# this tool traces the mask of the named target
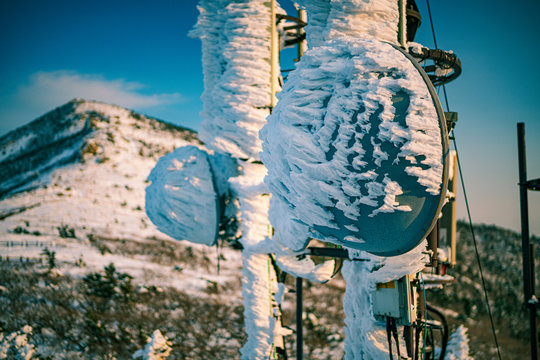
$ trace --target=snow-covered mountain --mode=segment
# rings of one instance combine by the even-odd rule
[[[45,247],[54,252],[59,261],[72,264],[80,259],[86,263],[86,269],[66,266],[65,271],[79,273],[98,269],[112,262],[120,269],[133,275],[150,278],[155,282],[185,288],[205,289],[208,280],[217,281],[215,271],[207,279],[197,263],[180,276],[170,277],[171,264],[160,253],[165,247],[180,244],[157,230],[145,213],[144,195],[148,175],[159,157],[178,147],[190,144],[203,147],[193,131],[166,123],[119,107],[97,102],[75,99],[28,124],[9,133],[0,139],[0,192],[3,198],[0,202],[0,247],[2,256],[13,258],[38,258]],[[188,244],[202,254],[216,254],[214,249]],[[227,280],[226,272],[221,274],[220,281]],[[161,257],[161,262],[151,260]]]

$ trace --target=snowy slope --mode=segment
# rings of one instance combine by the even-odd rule
[[[132,274],[141,281],[149,280],[155,285],[169,285],[197,292],[206,288],[209,282],[221,282],[236,281],[240,254],[228,248],[223,249],[226,258],[232,262],[230,268],[222,261],[220,277],[217,276],[216,250],[202,245],[175,241],[158,231],[148,218],[144,210],[144,193],[149,173],[160,157],[180,146],[191,145],[202,147],[194,132],[153,119],[116,106],[76,99],[1,138],[0,188],[5,197],[0,201],[0,256],[14,258],[25,257],[38,258],[45,247],[56,252],[56,258],[65,265],[60,269],[68,274],[79,275],[101,269],[112,261],[119,270]],[[188,251],[196,262],[187,266],[182,264],[183,271],[171,275],[181,256],[189,246]],[[74,266],[78,261],[87,264],[84,268]]]

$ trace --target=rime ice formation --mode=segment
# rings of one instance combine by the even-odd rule
[[[400,278],[405,275],[421,271],[430,258],[423,252],[426,246],[425,240],[417,247],[405,254],[390,258],[378,257],[362,251],[349,249],[349,257],[354,260],[343,263],[342,274],[347,284],[343,305],[346,316],[346,328],[345,359],[382,359],[388,357],[387,344],[384,334],[374,317],[371,302],[371,294],[375,289],[377,283],[383,283]]]
[[[248,339],[241,351],[242,359],[265,359],[271,356],[274,345],[278,345],[282,330],[273,304],[276,303],[277,283],[274,271],[269,262],[268,254],[274,246],[270,238],[271,228],[268,219],[269,195],[263,180],[266,173],[264,166],[249,161],[258,159],[261,148],[258,132],[265,123],[273,98],[271,72],[271,46],[272,38],[271,27],[272,15],[271,2],[263,0],[201,0],[198,7],[200,14],[197,24],[191,34],[202,40],[204,81],[205,89],[202,96],[203,106],[200,137],[211,149],[245,160],[240,163],[240,176],[229,178],[230,188],[238,203],[238,216],[242,235],[239,241],[243,244],[243,270],[242,277],[245,321]]]
[[[299,250],[306,246],[308,238],[317,238],[343,245],[356,247],[364,242],[357,224],[360,217],[375,218],[378,214],[415,211],[412,207],[398,198],[406,191],[415,195],[436,197],[440,194],[443,177],[441,134],[435,105],[421,75],[408,58],[389,44],[375,40],[337,39],[310,50],[304,56],[278,96],[279,102],[260,133],[263,144],[261,158],[268,169],[267,183],[273,195],[270,218],[279,239],[294,250]]]
[[[388,357],[386,340],[377,329],[371,304],[371,293],[377,283],[387,282],[421,270],[427,261],[425,241],[419,244],[440,209],[441,199],[445,185],[443,129],[439,123],[441,109],[437,97],[430,91],[420,70],[398,47],[398,0],[302,0],[301,5],[307,10],[308,22],[306,30],[309,49],[298,63],[278,97],[279,101],[259,135],[263,141],[261,159],[269,171],[265,181],[272,194],[269,216],[278,240],[285,246],[295,251],[303,250],[312,237],[347,247],[351,260],[345,263],[342,272],[347,285],[344,303],[347,324],[345,349],[347,359],[375,359]],[[399,255],[392,257],[381,257],[369,254],[361,250],[380,255]]]
[[[258,159],[261,145],[257,134],[268,116],[271,96],[270,79],[271,37],[270,20],[272,11],[265,0],[236,1],[228,0],[201,0],[198,6],[200,13],[198,21],[191,35],[202,40],[202,57],[204,77],[204,91],[202,95],[203,109],[201,116],[203,120],[199,134],[201,139],[210,147],[218,151],[240,158]]]
[[[309,48],[326,45],[326,41],[339,38],[371,38],[397,44],[398,34],[397,36],[399,13],[396,0],[313,0],[299,0],[298,3],[307,10],[308,19],[306,28],[307,40]]]
[[[272,309],[277,307],[278,284],[275,273],[269,261],[268,253],[281,250],[278,244],[270,240],[271,228],[268,218],[269,200],[268,190],[263,181],[266,171],[264,165],[247,162],[237,162],[227,156],[219,154],[212,155],[194,146],[185,146],[178,149],[160,159],[148,178],[151,182],[146,191],[146,210],[149,217],[159,230],[176,239],[211,245],[215,244],[220,217],[221,196],[236,198],[238,205],[236,216],[241,225],[241,241],[243,248],[242,292],[244,300],[244,314],[248,339],[241,351],[243,359],[268,359],[273,349],[274,342],[284,330],[279,322],[271,314]],[[309,272],[315,268],[314,264],[296,265],[295,271],[303,271],[317,279],[326,280],[324,270],[321,265],[313,275]]]
[[[334,261],[327,261],[316,265],[309,259],[298,260],[297,255],[284,247],[271,238],[272,228],[268,216],[270,201],[269,191],[263,181],[267,171],[263,165],[255,163],[241,162],[242,174],[229,179],[233,195],[239,200],[239,211],[238,218],[240,219],[242,236],[239,240],[248,252],[262,254],[275,253],[277,263],[281,270],[285,271],[294,276],[299,276],[317,282],[324,282],[329,280],[334,270]]]
[[[274,313],[273,309],[277,310],[278,298],[278,285],[276,275],[268,255],[278,249],[276,245],[271,239],[271,226],[268,219],[269,197],[267,188],[263,181],[267,171],[263,165],[255,163],[241,162],[242,173],[238,176],[230,179],[232,193],[239,200],[239,217],[242,235],[240,241],[244,247],[243,253],[242,292],[244,300],[244,316],[248,340],[241,350],[242,359],[269,359],[274,350],[275,341],[280,341],[283,330],[280,323],[276,318],[280,312]]]
[[[233,193],[238,198],[240,213],[242,236],[240,240],[245,249],[256,245],[267,239],[271,234],[271,226],[268,219],[269,197],[267,188],[263,181],[266,171],[265,167],[261,164],[245,162],[241,162],[242,172],[239,176],[229,179]]]
[[[242,282],[242,292],[244,300],[244,313],[246,329],[248,336],[248,340],[241,350],[242,359],[270,359],[276,326],[280,327],[270,312],[272,305],[272,292],[277,293],[277,282],[274,272],[269,271],[269,259],[267,254],[247,253],[243,255]]]
[[[445,359],[452,360],[474,360],[469,354],[469,340],[466,328],[461,324],[450,337],[447,348],[446,352]]]
[[[161,158],[147,179],[152,183],[146,188],[146,211],[152,222],[164,233],[178,240],[186,240],[211,246],[216,242],[219,224],[221,206],[219,198],[228,192],[228,177],[234,173],[234,160],[218,154],[212,156],[194,146],[185,146],[177,149]]]
[[[299,260],[296,255],[291,255],[287,256],[283,255],[278,255],[276,258],[276,262],[281,270],[290,274],[296,277],[300,277],[309,280],[309,281],[323,283],[329,281],[334,274],[335,261],[330,261],[326,261],[316,265],[312,260],[307,257]]]
[[[373,264],[369,262],[354,262],[346,261],[343,266],[342,271],[343,277],[347,284],[343,305],[347,316],[345,320],[346,326],[345,330],[347,341],[345,345],[346,359],[384,359],[388,357],[385,351],[386,344],[376,342],[375,321],[372,310],[371,301],[371,292],[375,290],[375,284],[365,275],[369,274]]]

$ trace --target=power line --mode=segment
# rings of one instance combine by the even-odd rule
[[[432,32],[435,48],[438,49],[438,47],[435,33],[434,26],[432,18],[431,10],[430,7],[429,0],[426,0],[427,4],[427,6],[430,22]]]
[[[478,249],[477,242],[472,221],[465,184],[463,178],[463,174],[462,170],[454,131],[452,129],[452,136],[451,136],[456,154],[457,161],[464,197],[469,223],[469,225],[474,245],[476,258],[481,278],[484,295],[490,321],[493,336],[496,347],[499,360],[502,359],[496,333],[486,285]],[[429,0],[426,1],[435,48],[438,49],[432,15],[430,7]],[[449,113],[449,103],[445,86],[443,83],[443,92],[445,101],[446,109]]]
[[[470,229],[473,240],[475,251],[477,263],[479,268],[485,300],[487,306],[491,327],[492,332],[494,339],[498,355],[499,360],[501,360],[500,350],[497,338],[491,309],[488,296],[487,289],[484,277],[480,258],[478,249],[477,242],[471,217],[465,185],[458,152],[454,131],[452,131],[453,142],[456,153],[458,167],[464,196],[465,203],[467,211]]]

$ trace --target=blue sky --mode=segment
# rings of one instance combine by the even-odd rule
[[[203,90],[200,42],[187,36],[197,17],[196,0],[121,1],[85,0],[62,0],[34,1],[0,1],[0,135],[9,131],[76,97],[105,101],[132,109],[197,130],[200,122],[198,114],[202,107],[199,97]],[[516,122],[526,122],[529,179],[540,177],[540,115],[537,104],[540,76],[538,71],[540,23],[540,1],[520,0],[509,3],[499,1],[431,0],[431,7],[439,47],[453,51],[462,59],[463,75],[447,87],[450,109],[459,113],[456,136],[474,222],[488,223],[519,230],[519,195],[517,183]],[[416,41],[434,48],[425,0],[417,0],[423,19]],[[540,193],[529,192],[530,219],[532,232],[540,236]],[[466,218],[461,190],[458,196],[458,218]]]

